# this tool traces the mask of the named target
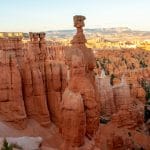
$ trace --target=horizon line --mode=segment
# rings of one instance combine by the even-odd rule
[[[63,29],[58,29],[44,30],[34,31],[30,30],[25,32],[23,31],[0,31],[0,33],[22,33],[37,32],[42,32],[57,31],[65,31],[72,30],[72,31],[77,29],[73,28],[71,28],[65,29],[67,28]],[[146,30],[142,29],[144,30],[139,29],[135,29],[125,26],[119,26],[117,27],[94,27],[96,28],[92,27],[94,28],[87,28],[89,27],[86,28],[85,26],[84,30],[88,30],[101,29],[112,29],[123,28],[127,28],[132,31],[146,32],[150,32],[150,30]]]

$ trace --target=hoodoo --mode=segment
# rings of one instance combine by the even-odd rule
[[[72,41],[71,40],[72,46],[68,49],[66,51],[66,62],[70,69],[70,80],[68,84],[68,88],[65,90],[64,95],[62,101],[64,104],[64,106],[66,102],[71,108],[71,105],[81,105],[80,115],[79,111],[69,108],[67,113],[61,113],[64,115],[62,121],[63,122],[68,122],[68,125],[63,123],[62,124],[62,131],[66,130],[67,126],[71,126],[73,119],[75,124],[73,124],[71,129],[66,132],[61,133],[66,137],[69,133],[72,133],[77,127],[78,125],[78,132],[77,132],[71,135],[77,140],[74,139],[74,143],[72,143],[72,147],[74,145],[78,146],[83,144],[84,138],[84,136],[86,136],[90,139],[92,138],[98,129],[99,123],[99,104],[98,104],[96,91],[95,80],[93,74],[93,70],[95,66],[95,59],[91,49],[88,49],[85,44],[86,42],[85,36],[84,36],[82,27],[84,26],[84,22],[85,18],[84,16],[74,16],[74,25],[77,29],[77,32]],[[68,93],[68,95],[80,95],[78,96],[74,96],[68,100],[66,93]],[[77,116],[79,117],[71,117],[73,114]],[[80,132],[80,135],[82,132],[82,136],[78,136]],[[70,114],[70,118],[64,117],[69,116]],[[63,112],[65,108],[62,107]],[[81,97],[79,102],[79,97]],[[69,119],[70,119],[70,123],[69,124]],[[78,141],[76,144],[76,140]],[[69,136],[68,139],[69,141]]]

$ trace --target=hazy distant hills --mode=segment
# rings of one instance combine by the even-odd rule
[[[150,39],[150,31],[141,31],[133,30],[127,27],[120,27],[116,28],[102,28],[88,29],[84,29],[84,33],[86,34],[86,37],[92,37],[90,36],[97,37],[105,35],[120,35],[124,36],[128,35],[130,36],[134,36],[149,37]],[[52,30],[46,31],[46,37],[49,38],[70,38],[75,34],[76,30],[75,29],[73,30]],[[28,38],[29,37],[28,33],[23,33],[24,37]]]
[[[88,36],[95,36],[106,35],[121,34],[127,34],[135,36],[150,36],[150,31],[136,31],[131,29],[127,27],[119,27],[117,28],[103,28],[89,29],[85,29],[84,31],[87,37]],[[69,38],[73,36],[76,31],[77,30],[57,30],[53,31],[48,31],[46,32],[47,38]]]
[[[75,30],[57,30],[53,31],[47,31],[46,34],[47,38],[68,38],[72,36],[73,36],[73,35],[75,32]]]

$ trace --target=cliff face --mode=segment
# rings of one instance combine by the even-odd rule
[[[67,69],[65,65],[65,64],[60,63],[53,61],[47,61],[45,64],[46,78],[47,100],[48,107],[51,115],[51,119],[55,124],[59,126],[60,122],[60,117],[61,119],[60,112],[60,105],[62,98],[62,94],[64,91],[67,85]]]
[[[20,38],[1,39],[0,46],[1,47],[0,54],[0,69],[2,73],[0,77],[1,86],[0,84],[1,94],[0,92],[1,98],[1,110],[0,108],[1,115],[5,121],[11,122],[16,125],[17,129],[19,127],[25,128],[25,123],[24,123],[27,118],[32,118],[36,120],[43,126],[49,126],[51,121],[55,122],[58,126],[59,122],[59,116],[60,116],[58,108],[61,100],[62,94],[65,88],[67,83],[66,78],[66,67],[63,63],[59,63],[55,61],[49,60],[49,54],[47,51],[45,39],[45,33],[31,33],[29,38],[31,38],[29,43],[25,45],[22,43]]]
[[[17,60],[15,56],[11,55],[8,51],[1,51],[0,54],[1,55],[0,60],[0,69],[1,73],[0,78],[0,113],[4,121],[10,122],[14,125],[19,128],[21,128],[25,127],[26,123],[26,115],[23,98],[22,89],[22,85],[20,72],[17,64]]]

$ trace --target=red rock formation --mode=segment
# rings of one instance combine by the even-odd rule
[[[84,128],[85,126],[83,122],[81,127],[79,124],[85,120],[83,119],[84,117],[81,118],[71,117],[73,115],[78,116],[79,114],[75,111],[73,111],[73,114],[69,114],[69,109],[63,117],[64,119],[61,124],[66,125],[61,127],[63,132],[64,131],[65,131],[67,127],[66,122],[68,121],[67,117],[65,120],[65,115],[70,117],[70,122],[78,122],[78,119],[80,119],[79,123],[77,127],[73,126],[70,131],[62,133],[63,137],[69,141],[69,139],[71,140],[72,138],[78,140],[77,144],[75,141],[70,144],[77,146],[82,145],[84,140],[84,129],[85,133],[88,138],[92,138],[96,132],[98,128],[99,124],[99,104],[97,100],[96,88],[93,74],[94,64],[95,64],[93,54],[91,50],[92,49],[87,49],[85,45],[86,40],[85,39],[82,28],[84,26],[84,22],[85,17],[81,16],[75,16],[74,19],[74,23],[77,28],[77,33],[74,37],[72,41],[72,47],[71,47],[67,50],[66,51],[66,63],[69,65],[70,69],[70,79],[68,85],[69,90],[71,91],[70,94],[72,95],[77,95],[74,93],[79,93],[82,98],[84,107],[82,105],[83,110],[79,112],[83,112],[86,118],[86,128],[85,130]],[[74,131],[76,131],[77,128],[82,134],[82,136],[78,136],[78,132],[75,132],[75,134],[75,135],[70,137],[71,133],[74,133]],[[69,106],[73,104],[72,99],[70,99]],[[74,96],[73,102],[74,101],[78,101],[78,95],[76,100],[75,100],[76,96]],[[66,95],[62,98],[65,103],[65,98],[68,99]],[[69,93],[67,89],[66,90],[64,94],[67,92],[69,96]],[[78,139],[72,137],[76,136]],[[83,116],[82,113],[79,115]],[[69,126],[71,125],[70,123]]]
[[[63,137],[65,141],[65,143],[64,147],[68,147],[68,145],[75,146],[80,146],[84,144],[84,139],[86,128],[86,115],[85,113],[83,100],[81,94],[77,92],[75,92],[67,88],[64,93],[63,96],[61,106],[61,110],[62,118],[61,116],[62,122],[61,127],[62,125],[61,132]]]
[[[150,62],[148,58],[149,53],[137,50],[137,53],[130,51],[102,51],[95,55],[99,59],[99,65],[106,73],[106,77],[97,75],[95,82],[94,68],[99,74],[100,70],[95,69],[95,59],[92,50],[86,47],[86,41],[83,29],[85,17],[83,16],[74,16],[74,26],[78,29],[76,34],[71,42],[72,46],[71,47],[53,46],[48,45],[45,40],[45,33],[30,33],[30,41],[25,44],[22,43],[21,38],[6,38],[0,39],[0,117],[3,121],[10,122],[18,128],[25,128],[28,118],[34,119],[44,126],[48,126],[52,122],[59,127],[61,133],[64,141],[61,149],[68,150],[75,149],[85,143],[85,146],[78,148],[85,149],[112,150],[129,149],[135,148],[133,141],[147,148],[148,143],[145,139],[147,138],[142,127],[144,121],[143,120],[144,109],[143,105],[145,101],[145,92],[140,84],[143,79],[149,80],[150,74],[149,64]],[[108,117],[111,119],[107,123],[99,126],[99,120],[101,116]],[[144,138],[143,143],[138,141],[140,137]],[[132,132],[133,137],[129,137],[128,132]],[[126,81],[121,79],[124,74]],[[110,83],[110,76],[112,81],[113,87]],[[136,129],[140,130],[141,132],[137,133]],[[87,140],[90,144],[86,144]]]
[[[37,65],[38,64],[30,64],[30,66],[27,64],[23,71],[23,77],[24,93],[24,99],[26,107],[26,109],[27,113],[30,118],[34,118],[35,119],[41,123],[41,125],[46,126],[50,123],[49,112],[48,110],[46,96],[45,89],[42,77],[42,74],[39,69]]]
[[[66,66],[64,64],[53,61],[47,61],[45,64],[46,78],[47,98],[49,111],[50,111],[52,121],[59,126],[60,122],[60,103],[62,99],[62,94],[64,91],[67,85],[67,73]]]
[[[99,96],[100,104],[100,108],[101,116],[110,117],[114,112],[115,114],[117,107],[116,109],[115,101],[114,97],[113,88],[110,83],[110,78],[105,76],[104,77],[100,77],[98,74],[96,77],[96,84],[98,88],[98,90],[100,97]]]
[[[112,122],[116,124],[118,128],[124,127],[130,129],[136,129],[134,128],[139,127],[143,124],[144,120],[144,116],[143,111],[144,113],[144,106],[143,108],[141,104],[135,104],[137,103],[130,105],[122,106],[118,113],[113,115],[112,118]]]
[[[101,77],[97,76],[97,80],[96,84],[97,84],[99,90],[100,96],[99,101],[100,99],[101,115],[102,117],[111,118],[117,122],[118,126],[120,125],[118,124],[122,124],[122,126],[127,126],[125,127],[132,125],[133,128],[137,127],[135,126],[140,126],[144,121],[144,108],[143,104],[138,101],[140,100],[135,99],[132,97],[131,97],[129,85],[128,85],[123,76],[122,79],[121,84],[116,85],[112,87],[110,84],[110,80],[109,77]]]
[[[110,51],[106,50],[96,51],[95,55],[101,67],[105,70],[106,74],[107,75],[111,76],[114,75],[113,82],[114,85],[122,83],[121,82],[121,78],[123,74],[126,76],[127,82],[129,84],[130,88],[131,96],[138,99],[142,102],[145,103],[145,92],[139,83],[139,81],[143,78],[144,78],[148,79],[150,63],[149,59],[150,55],[150,53],[149,52],[144,50],[137,49],[135,50],[122,50],[116,51],[118,50]]]
[[[131,102],[132,104],[132,99],[130,94],[130,90],[128,84],[127,84],[125,79],[124,78],[123,76],[122,79],[121,84],[119,84],[113,87],[113,92],[114,96],[115,104],[117,111],[123,106],[126,105],[130,105]]]
[[[25,96],[25,100],[27,107],[27,111],[29,111],[28,115],[32,118],[32,116],[41,123],[45,125],[46,124],[48,125],[50,121],[50,118],[55,124],[59,126],[60,111],[59,110],[60,104],[62,97],[62,93],[65,89],[67,85],[67,79],[66,66],[61,62],[55,60],[51,60],[51,58],[49,52],[47,51],[47,47],[45,41],[45,34],[43,33],[30,33],[30,37],[31,41],[29,44],[28,50],[26,56],[27,54],[27,59],[25,59],[25,61],[22,71],[23,69],[22,78],[23,76],[24,89],[26,89]],[[41,103],[41,99],[43,101],[42,104],[39,104],[40,107],[33,109],[33,107],[35,104],[34,99],[36,98],[35,95],[39,97],[38,102],[36,99],[36,103]],[[35,91],[35,92],[39,92],[38,93],[34,93],[34,89],[35,88],[39,91]],[[43,110],[43,113],[38,111]],[[50,113],[51,117],[49,117]]]
[[[149,142],[148,142],[150,138],[142,133],[140,133],[134,130],[129,130],[123,127],[119,128],[114,124],[110,122],[109,124],[105,125],[101,125],[98,132],[97,133],[95,137],[94,143],[91,149],[109,150],[121,150],[134,149],[138,149],[142,148],[147,150],[148,148],[149,150],[150,146]]]
[[[47,45],[47,49],[50,61],[51,60],[63,61],[64,63],[65,59],[65,50],[69,48],[68,46],[62,46],[58,45],[60,46],[56,45],[58,46],[52,45],[54,46],[50,45]]]
[[[24,95],[24,99],[27,113],[30,118],[33,118],[40,122],[40,124],[44,126],[48,126],[50,123],[49,111],[48,111],[46,94],[45,89],[45,80],[44,63],[44,59],[43,57],[41,58],[45,53],[46,49],[45,52],[43,49],[41,52],[41,46],[40,48],[41,41],[39,41],[39,38],[40,34],[36,33],[30,33],[31,39],[32,40],[29,45],[29,49],[27,52],[27,59],[25,59],[23,68],[22,69],[22,74],[23,84],[24,90],[23,88]]]
[[[69,88],[74,91],[74,90],[78,92],[82,95],[85,109],[86,117],[86,132],[87,136],[92,137],[96,131],[98,127],[99,123],[99,108],[98,103],[96,97],[96,92],[94,87],[90,80],[86,74],[84,64],[80,63],[82,62],[81,60],[82,58],[77,57],[79,56],[73,56],[72,59],[72,67],[73,67],[71,71],[71,79],[69,83]],[[78,67],[76,66],[79,66],[79,69],[77,69]],[[78,81],[78,84],[75,83]]]
[[[0,53],[0,73],[1,71],[0,80],[0,114],[3,120],[9,122],[11,122],[11,124],[18,128],[25,128],[26,126],[26,113],[25,111],[23,97],[22,92],[22,88],[21,77],[17,63],[17,60],[15,56],[10,53],[6,51],[1,50]]]
[[[130,94],[130,90],[128,85],[125,80],[123,76],[122,79],[122,81],[120,85],[116,86],[113,87],[114,96],[115,100],[116,110],[117,108],[117,113],[113,115],[112,120],[113,121],[117,123],[117,126],[121,127],[124,126],[130,128],[134,128],[143,124],[144,120],[144,108],[142,103],[141,103],[137,100],[132,98]]]
[[[62,93],[65,89],[67,85],[67,73],[66,64],[55,61],[57,60],[50,61],[50,55],[47,50],[47,47],[45,39],[45,33],[30,33],[30,42],[25,45],[24,46],[20,38],[0,39],[0,47],[2,50],[7,52],[7,55],[13,56],[16,62],[15,65],[21,76],[17,78],[20,79],[21,89],[22,90],[17,93],[21,92],[22,100],[26,107],[23,106],[22,110],[24,110],[28,117],[36,119],[41,125],[46,126],[50,125],[50,119],[58,125],[59,123],[59,109],[60,102],[62,98]],[[7,69],[5,73],[9,75],[9,70]],[[4,59],[3,54],[1,59]],[[49,117],[51,113],[52,117]]]

